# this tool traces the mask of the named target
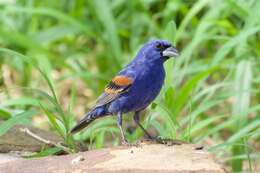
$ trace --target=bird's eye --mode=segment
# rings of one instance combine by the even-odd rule
[[[156,44],[156,48],[160,50],[163,50],[164,48],[164,47],[161,43],[157,43],[159,44]]]

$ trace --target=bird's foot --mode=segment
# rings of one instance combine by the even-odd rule
[[[153,137],[149,136],[149,137],[141,139],[139,142],[140,143],[154,144],[161,143],[158,139],[157,137]]]
[[[164,139],[160,137],[149,137],[146,141],[154,143],[164,144],[168,146],[177,145],[187,144],[188,142],[183,141],[174,139]]]
[[[138,143],[131,143],[126,140],[122,140],[121,144],[124,146],[132,147],[133,146],[137,147],[140,146],[140,143],[136,142]]]
[[[166,145],[168,146],[179,145],[185,144],[189,144],[189,142],[184,141],[176,139],[170,139],[164,138],[164,139],[160,137],[152,137],[154,138],[150,138],[149,137],[148,142],[153,142]],[[201,145],[196,145],[195,148],[195,150],[202,150],[204,147]]]
[[[164,144],[168,146],[177,145],[188,144],[188,142],[175,139],[166,139],[158,138],[157,141],[159,143]]]

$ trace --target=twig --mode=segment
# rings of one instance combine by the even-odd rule
[[[60,148],[64,151],[68,153],[71,153],[70,149],[64,146],[59,143],[56,143],[49,140],[43,138],[34,133],[27,128],[20,128],[20,131],[25,133],[31,137],[45,144],[46,144],[51,147],[54,146]]]
[[[20,128],[20,131],[23,132],[37,140],[41,142],[51,146],[55,146],[51,141],[44,139],[41,137],[32,132],[27,128]]]

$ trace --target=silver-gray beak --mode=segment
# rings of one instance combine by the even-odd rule
[[[165,57],[175,57],[179,55],[179,54],[177,49],[173,47],[170,47],[166,49],[162,52],[162,55]]]

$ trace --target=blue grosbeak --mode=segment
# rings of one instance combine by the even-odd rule
[[[144,132],[149,138],[152,138],[139,122],[139,116],[140,112],[146,108],[156,97],[159,93],[161,89],[164,82],[165,75],[165,71],[163,66],[164,62],[170,58],[178,55],[178,51],[171,44],[171,43],[165,40],[153,40],[145,44],[140,50],[132,62],[131,62],[120,71],[110,82],[106,87],[102,95],[98,98],[96,103],[94,107],[89,111],[71,131],[73,133],[77,132],[85,127],[94,120],[108,115],[117,115],[117,123],[120,130],[123,145],[128,143],[125,137],[124,132],[122,129],[122,113],[134,112],[134,120],[137,124]]]

